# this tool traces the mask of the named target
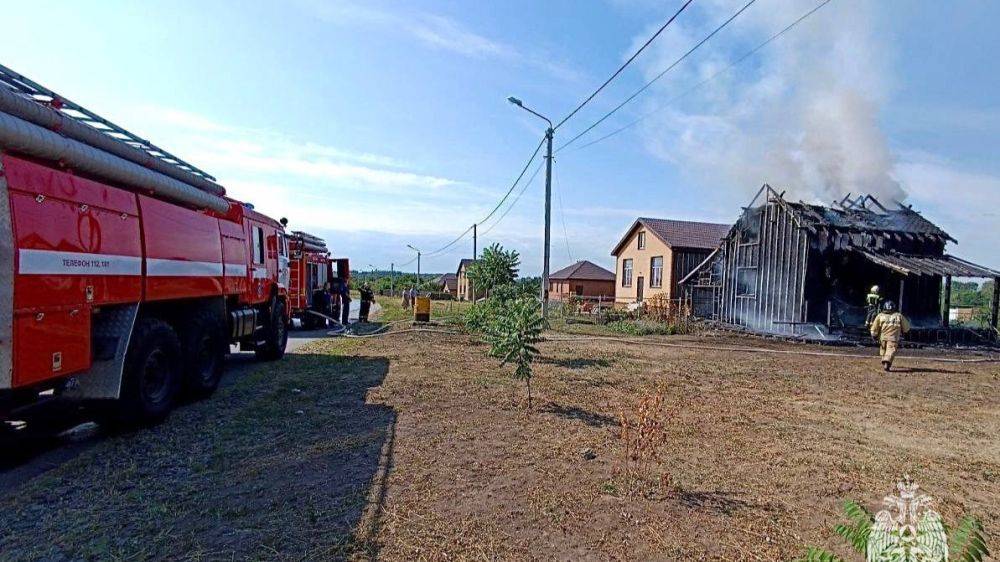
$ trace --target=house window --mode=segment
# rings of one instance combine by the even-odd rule
[[[737,269],[736,290],[736,295],[742,297],[756,297],[757,275],[757,268],[753,267],[742,267]]]
[[[576,285],[575,288],[575,294],[578,296],[582,296],[584,293],[584,289],[583,285]]]
[[[622,287],[632,287],[633,260],[632,259],[624,259],[622,269]]]
[[[637,249],[641,250],[645,249],[646,245],[645,234],[647,234],[643,231],[640,231],[637,236]]]
[[[650,264],[650,288],[658,288],[662,286],[663,264],[663,257],[661,256],[651,257]]]
[[[261,227],[253,226],[252,231],[253,257],[253,262],[256,264],[264,264],[265,248],[265,241],[263,229]]]

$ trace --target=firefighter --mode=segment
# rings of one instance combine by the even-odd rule
[[[340,288],[341,310],[342,323],[345,327],[349,324],[350,304],[351,300],[349,283],[345,280],[341,280]]]
[[[881,298],[878,285],[873,285],[866,297],[866,319],[865,326],[869,327],[879,312],[881,302]]]
[[[359,311],[359,322],[368,322],[369,315],[371,304],[374,300],[374,294],[369,285],[364,283],[359,290],[361,299]]]
[[[313,296],[312,305],[312,309],[326,316],[332,316],[332,306],[331,287],[329,282],[326,282],[322,289],[315,292]],[[318,322],[320,326],[326,326],[329,321],[325,318]],[[315,316],[310,322],[317,322]]]
[[[910,331],[910,323],[903,314],[895,310],[895,304],[887,299],[883,305],[883,311],[876,316],[871,324],[870,330],[873,337],[880,341],[880,348],[881,362],[884,370],[889,371],[896,354],[902,335]]]

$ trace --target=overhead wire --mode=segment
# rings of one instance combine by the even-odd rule
[[[524,183],[521,189],[508,207],[504,211],[496,221],[482,233],[482,237],[486,235],[502,221],[510,211],[517,203],[526,190],[534,181],[544,164],[544,161],[537,166],[527,182]]]
[[[564,208],[562,198],[562,188],[557,176],[554,173],[557,189],[557,197],[564,237],[564,240],[566,248],[567,256],[570,262],[576,262],[571,251],[568,237],[568,233],[566,225]]]
[[[633,100],[662,78],[726,27],[740,15],[756,2],[756,0],[749,0],[743,6],[677,59],[666,68],[633,93],[610,111],[555,150],[558,152],[571,145],[577,140],[598,126]]]
[[[547,138],[543,136],[533,153],[510,188],[492,211],[487,216],[480,220],[477,224],[482,224],[489,220],[503,204],[523,177],[538,154]]]
[[[694,0],[687,0],[654,34],[599,87],[574,109],[565,117],[554,126],[553,130],[557,129],[590,102],[599,93],[618,76],[674,21]]]
[[[481,224],[489,220],[500,208],[521,181],[533,162],[537,157],[546,139],[544,135],[519,174],[510,187],[494,208],[482,219],[475,224]],[[457,237],[450,242],[439,248],[432,251],[419,253],[421,257],[433,257],[441,254],[456,244],[475,228],[471,225]],[[417,256],[409,261],[399,266],[405,267],[417,261]]]
[[[776,33],[772,35],[766,40],[734,60],[730,64],[655,108],[623,126],[595,139],[577,147],[577,151],[595,145],[632,127],[666,108],[672,104],[739,65],[765,47],[795,27],[833,0],[823,0],[822,2]],[[559,148],[565,148],[569,143]]]

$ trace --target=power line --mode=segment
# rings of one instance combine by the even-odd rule
[[[557,124],[553,128],[553,130],[557,129],[586,105],[611,82],[636,58],[694,1],[692,0],[687,0],[675,14],[664,24],[626,61],[615,71],[613,75],[609,78],[589,96],[572,111]]]
[[[479,221],[478,224],[486,222],[500,208],[523,177],[538,154],[546,139],[547,138],[543,137],[515,181],[501,200],[487,216]]]
[[[671,98],[666,102],[625,125],[601,137],[580,146],[576,150],[578,151],[603,141],[632,127],[651,116],[663,110],[674,102],[679,100],[725,73],[731,70],[812,15],[833,0],[825,0],[790,24],[735,60],[725,67],[690,88]],[[569,143],[559,148],[565,148]]]
[[[637,97],[662,78],[728,25],[752,5],[757,0],[749,0],[747,3],[711,32],[651,80],[646,83],[613,109],[558,148],[555,152],[558,152],[569,146],[581,137],[599,125]]]
[[[534,160],[537,158],[539,152],[545,141],[544,136],[537,146],[521,171],[508,190],[493,209],[482,219],[477,224],[483,223],[490,219],[503,204],[521,181]],[[473,226],[470,226],[452,241],[437,249],[429,252],[420,252],[421,257],[433,257],[441,254],[456,244],[472,231]],[[405,267],[417,261],[415,257],[409,261],[400,265],[400,267]]]
[[[567,256],[571,262],[575,262],[570,248],[563,204],[562,199],[562,190],[560,181],[556,175],[557,192],[561,221],[563,229],[565,245],[566,245]]]
[[[444,246],[438,249],[431,252],[421,254],[425,257],[432,257],[441,253],[445,251],[456,244],[464,238],[474,227],[470,226],[456,238]]]
[[[500,216],[488,229],[483,232],[481,236],[485,236],[495,227],[499,224],[517,203],[526,190],[532,183],[544,165],[544,162],[538,165],[528,180],[511,203]]]

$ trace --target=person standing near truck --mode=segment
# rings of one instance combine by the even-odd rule
[[[359,290],[361,299],[359,310],[359,322],[367,323],[368,322],[371,305],[374,300],[374,294],[369,285],[364,283]]]
[[[887,300],[883,305],[883,311],[876,316],[870,327],[871,335],[879,341],[881,361],[884,371],[890,370],[903,334],[909,332],[910,324],[907,318],[901,313],[895,310],[895,303]]]
[[[340,289],[341,311],[342,324],[346,327],[349,323],[350,307],[351,300],[349,283],[345,280],[340,280]]]

